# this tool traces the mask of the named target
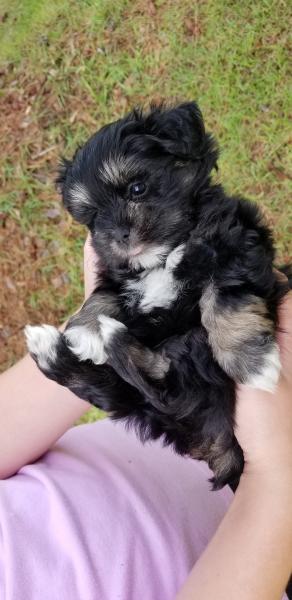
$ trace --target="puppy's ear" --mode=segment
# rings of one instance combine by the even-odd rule
[[[72,169],[73,161],[62,159],[60,164],[56,181],[57,189],[62,196],[64,206],[73,217],[74,219],[83,224],[89,225],[96,211],[96,207],[93,205],[89,191],[83,183],[76,179],[76,174],[74,174]]]
[[[146,130],[150,132],[159,142],[161,148],[166,152],[180,158],[190,160],[201,160],[207,158],[210,160],[210,167],[215,166],[218,155],[215,141],[210,134],[206,133],[202,115],[200,110],[195,102],[186,102],[174,108],[152,107],[150,114],[146,117],[145,124]]]

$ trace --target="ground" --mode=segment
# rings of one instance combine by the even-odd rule
[[[3,370],[24,353],[23,327],[27,323],[59,323],[78,306],[82,298],[82,252],[85,230],[74,224],[62,207],[53,183],[59,159],[62,155],[71,157],[76,147],[101,125],[118,117],[135,104],[164,99],[171,101],[196,99],[202,109],[208,129],[214,132],[221,146],[218,178],[224,183],[228,191],[245,195],[261,205],[274,231],[279,262],[287,262],[292,255],[291,222],[292,205],[290,198],[291,175],[288,171],[290,133],[288,123],[290,104],[287,90],[289,61],[289,2],[274,0],[246,0],[242,2],[215,0],[118,0],[111,2],[104,0],[55,0],[49,3],[44,0],[0,0],[0,109],[1,113],[0,136],[1,186],[0,215],[1,254],[0,277],[0,363]]]

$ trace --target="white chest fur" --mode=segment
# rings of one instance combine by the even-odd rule
[[[179,263],[183,256],[185,245],[183,244],[174,249],[168,256],[164,267],[159,267],[144,271],[134,280],[128,280],[125,285],[125,293],[126,301],[129,306],[133,306],[137,305],[142,312],[147,313],[156,308],[168,308],[174,303],[178,296],[182,286],[180,281],[175,278],[174,273],[175,268]]]

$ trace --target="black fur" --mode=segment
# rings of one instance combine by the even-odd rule
[[[87,225],[92,235],[92,243],[105,268],[103,281],[79,313],[70,320],[66,332],[81,324],[98,336],[102,335],[97,318],[100,314],[111,317],[127,326],[116,330],[109,340],[102,337],[107,357],[106,364],[96,365],[90,360],[79,361],[70,349],[67,337],[60,334],[55,359],[48,355],[45,365],[40,363],[38,352],[31,350],[44,374],[71,389],[78,396],[107,411],[116,419],[126,419],[128,424],[134,426],[143,440],[154,439],[162,436],[166,444],[172,444],[177,452],[207,461],[214,473],[213,487],[218,488],[238,480],[243,468],[243,455],[234,434],[235,385],[261,373],[266,357],[274,349],[278,307],[289,286],[280,281],[273,268],[274,254],[272,237],[256,205],[238,197],[228,197],[221,186],[212,184],[211,173],[217,162],[218,150],[213,137],[206,133],[200,109],[191,101],[174,108],[152,107],[148,114],[136,109],[124,118],[101,129],[76,154],[73,161],[65,161],[58,180],[65,206],[78,221]],[[170,269],[171,279],[162,295],[157,294],[157,306],[153,300],[149,310],[142,309],[141,294],[130,292],[151,272],[157,273],[157,286]],[[156,265],[151,267],[129,252],[140,246],[145,250],[159,245],[164,247]],[[185,244],[181,260],[169,269],[166,257],[181,244]],[[174,281],[177,297],[163,306]],[[134,184],[143,192],[135,196]]]

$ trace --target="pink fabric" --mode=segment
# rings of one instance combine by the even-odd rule
[[[0,483],[0,600],[139,600],[173,600],[191,568],[215,531],[231,500],[233,494],[227,489],[214,493],[209,491],[208,470],[203,464],[179,457],[169,449],[162,449],[159,442],[142,446],[132,432],[126,432],[123,425],[105,421],[73,428],[63,436],[53,449],[35,464],[26,466],[15,476]]]

